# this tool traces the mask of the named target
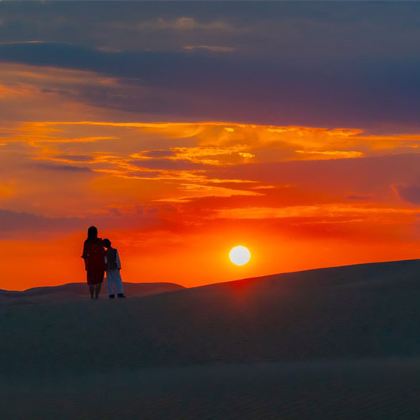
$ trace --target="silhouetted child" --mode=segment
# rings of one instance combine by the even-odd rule
[[[106,270],[109,298],[113,299],[116,294],[118,298],[125,298],[120,272],[121,268],[121,264],[118,252],[118,250],[112,247],[110,239],[104,239],[103,243],[106,250],[105,256],[106,260]]]

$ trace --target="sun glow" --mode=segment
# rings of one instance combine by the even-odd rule
[[[232,263],[238,266],[242,266],[246,264],[250,261],[251,257],[251,254],[248,248],[244,246],[240,245],[239,245],[232,248],[229,253],[229,258]]]

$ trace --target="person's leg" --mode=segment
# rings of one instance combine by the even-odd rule
[[[107,275],[106,275],[108,294],[110,299],[113,299],[115,296],[114,288],[113,286],[112,275],[111,271],[107,271]]]
[[[115,298],[116,291],[115,288],[115,281],[112,270],[108,270],[107,273],[108,290],[109,298],[111,299]]]
[[[115,279],[115,283],[117,291],[117,294],[118,298],[125,298],[122,282],[121,276],[119,271],[116,271]]]
[[[95,286],[95,299],[98,299],[100,293],[101,287],[101,283],[100,283],[96,285]]]
[[[97,271],[95,277],[96,281],[95,282],[95,299],[98,299],[101,289],[102,283],[104,279],[104,277],[105,271],[103,270],[99,271]]]
[[[90,298],[93,299],[94,297],[95,286],[93,285],[89,285]]]

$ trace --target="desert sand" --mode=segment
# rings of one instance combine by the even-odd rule
[[[0,302],[5,303],[33,303],[43,301],[52,301],[63,300],[68,301],[73,299],[79,301],[87,298],[87,288],[86,283],[71,283],[58,286],[37,287],[21,291],[0,290]],[[172,283],[126,283],[124,284],[125,292],[132,297],[141,297],[184,289],[182,286]],[[106,280],[101,291],[102,297],[106,297],[107,293]]]
[[[126,418],[157,419],[420,419],[420,260],[342,267],[268,276],[189,289],[172,286],[158,294],[113,301],[91,301],[82,296],[65,298],[62,289],[58,300],[48,288],[49,299],[45,294],[2,297],[0,301],[0,386],[1,418],[77,419],[103,419]]]

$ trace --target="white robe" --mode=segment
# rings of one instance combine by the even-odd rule
[[[108,291],[109,295],[124,294],[121,276],[120,274],[121,264],[118,251],[116,249],[116,259],[117,269],[111,270],[107,270],[106,272]]]

